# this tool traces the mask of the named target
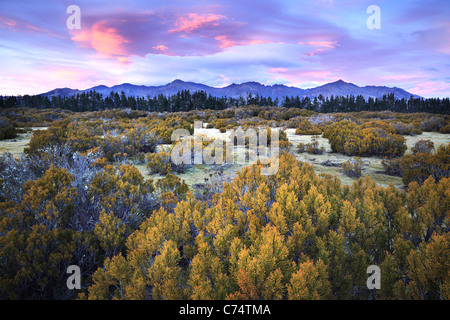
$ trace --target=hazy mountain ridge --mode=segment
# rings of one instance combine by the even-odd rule
[[[393,93],[397,99],[408,99],[412,96],[416,98],[419,97],[400,88],[395,87],[375,86],[370,86],[360,87],[354,84],[345,82],[341,80],[313,88],[304,89],[277,84],[275,85],[264,85],[257,82],[247,82],[239,84],[234,83],[228,86],[221,88],[211,87],[203,84],[178,80],[172,82],[161,86],[153,86],[135,85],[126,83],[109,87],[102,85],[83,90],[64,88],[58,88],[41,95],[49,97],[60,95],[66,97],[93,90],[101,94],[105,97],[110,95],[111,91],[119,93],[124,92],[126,96],[147,97],[153,97],[162,94],[166,96],[176,95],[179,91],[188,90],[192,93],[198,91],[204,91],[208,94],[218,97],[238,98],[241,97],[246,98],[248,94],[257,95],[264,97],[278,98],[281,102],[284,97],[308,97],[313,98],[321,95],[324,97],[353,95],[354,96],[362,95],[366,100],[370,97],[379,98],[386,94]]]

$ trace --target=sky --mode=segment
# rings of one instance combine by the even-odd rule
[[[178,79],[219,87],[255,80],[265,85],[282,84],[306,89],[342,79],[360,86],[371,85],[398,87],[426,98],[450,96],[450,3],[446,0],[314,0],[310,1],[296,0],[226,0],[222,1],[144,0],[60,0],[39,1],[31,0],[0,0],[0,95],[38,94],[57,88],[85,89],[99,85],[111,86],[123,83],[152,86],[163,85]],[[75,4],[80,10],[80,29],[68,28],[75,20],[74,12],[66,9]],[[367,9],[372,5],[379,7],[379,14]],[[369,28],[373,22],[379,22],[379,28]]]

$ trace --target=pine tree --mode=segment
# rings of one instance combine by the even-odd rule
[[[315,263],[310,260],[308,260],[300,264],[296,273],[292,274],[288,287],[288,299],[297,300],[312,300],[329,299],[331,291],[331,287],[328,279],[328,275],[325,264],[320,259]]]

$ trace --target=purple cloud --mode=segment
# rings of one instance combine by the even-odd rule
[[[178,78],[217,86],[246,81],[257,81],[267,84],[281,83],[305,87],[342,79],[361,85],[380,85],[399,86],[421,95],[450,96],[448,84],[450,44],[449,7],[442,1],[389,2],[381,1],[382,26],[380,30],[369,30],[366,26],[366,8],[372,3],[368,0],[334,1],[327,0],[298,2],[277,0],[232,2],[223,0],[186,2],[174,1],[96,1],[78,0],[82,15],[82,30],[68,30],[66,26],[66,9],[73,1],[51,1],[24,5],[22,1],[5,0],[0,3],[0,34],[2,41],[0,48],[0,74],[7,82],[2,85],[0,94],[32,92],[36,93],[62,86],[85,88],[97,84],[116,84],[122,82],[131,82],[139,84],[162,84]]]

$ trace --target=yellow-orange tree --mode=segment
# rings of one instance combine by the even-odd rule
[[[375,121],[369,122],[359,125],[354,122],[344,120],[330,125],[325,128],[323,136],[329,139],[331,148],[334,152],[338,152],[352,156],[374,156],[397,157],[403,155],[407,148],[403,137],[395,133],[395,129],[385,122],[379,121]]]
[[[94,271],[104,259],[121,253],[128,236],[153,209],[147,207],[153,203],[148,194],[151,189],[135,167],[123,165],[117,168],[105,164],[103,169],[94,174],[90,179],[80,179],[70,172],[75,167],[61,168],[52,166],[39,178],[26,182],[23,187],[23,197],[16,201],[0,202],[0,293],[1,298],[26,299],[54,299],[73,298],[76,293],[66,287],[67,267],[74,264],[81,268],[84,287],[89,285]],[[103,164],[100,160],[90,164],[95,166]]]
[[[87,291],[87,297],[105,299],[111,298],[198,299],[348,299],[389,298],[436,299],[448,297],[448,261],[444,252],[448,242],[448,224],[449,180],[445,178],[438,182],[431,179],[423,186],[411,185],[409,194],[394,187],[381,187],[369,178],[361,178],[349,186],[342,186],[339,180],[328,175],[317,176],[311,166],[297,161],[292,155],[282,154],[278,174],[271,176],[262,176],[257,165],[242,169],[231,183],[224,185],[223,191],[207,203],[197,200],[189,192],[185,199],[178,202],[172,212],[162,208],[155,212],[141,224],[140,228],[128,237],[126,255],[115,256],[95,273],[93,286]],[[382,270],[382,291],[373,291],[366,288],[367,268],[371,265],[379,265]],[[120,282],[125,289],[117,292],[104,276],[121,267],[131,276]],[[100,295],[96,288],[109,288]],[[445,204],[438,209],[438,203]]]
[[[280,156],[278,173],[268,176],[261,174],[260,165],[253,165],[238,171],[234,179],[206,201],[195,198],[179,178],[169,175],[154,184],[145,180],[138,170],[130,165],[114,166],[99,158],[86,166],[97,170],[83,176],[72,165],[65,168],[52,166],[41,177],[24,183],[22,199],[0,202],[0,297],[5,298],[75,298],[65,285],[67,265],[78,264],[83,271],[80,298],[95,299],[392,299],[447,299],[449,295],[448,233],[450,200],[450,181],[447,176],[437,181],[431,176],[422,184],[411,182],[407,191],[400,191],[395,186],[381,187],[368,177],[358,179],[350,186],[342,185],[338,178],[328,175],[316,175],[312,166],[298,161],[293,155],[285,153]],[[377,291],[366,288],[367,268],[370,264],[381,267],[382,289]]]

